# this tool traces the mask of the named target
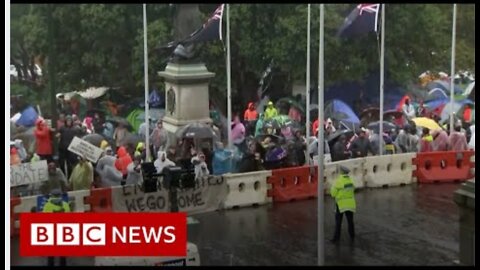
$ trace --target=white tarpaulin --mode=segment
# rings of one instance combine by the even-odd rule
[[[48,170],[47,163],[44,159],[40,161],[28,163],[24,163],[17,165],[10,166],[10,186],[12,187],[21,185],[30,184],[36,183],[48,180]]]
[[[89,88],[84,91],[77,91],[76,93],[80,95],[82,97],[86,99],[95,99],[100,97],[104,95],[110,88],[106,87],[92,87],[90,88]]]

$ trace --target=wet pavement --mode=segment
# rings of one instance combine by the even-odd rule
[[[334,209],[333,198],[325,197],[325,265],[455,265],[454,261],[458,260],[459,240],[458,208],[453,201],[453,193],[461,184],[442,184],[424,185],[416,184],[407,186],[384,189],[363,189],[356,194],[357,208],[354,218],[356,234],[355,243],[350,244],[345,217],[342,226],[342,234],[339,244],[333,244],[328,241],[333,235],[334,225]],[[200,223],[189,226],[189,241],[196,244],[199,249],[201,265],[316,265],[317,251],[317,200],[311,200],[271,204],[262,206],[207,213],[194,216]],[[18,258],[18,239],[12,239],[13,244],[12,249],[12,265],[41,265],[45,263],[46,258]],[[67,265],[93,265],[93,258],[68,258]]]

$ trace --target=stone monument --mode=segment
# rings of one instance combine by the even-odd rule
[[[193,44],[184,46],[179,44],[172,58],[166,67],[164,71],[158,72],[159,76],[165,79],[165,87],[166,113],[163,119],[163,126],[169,133],[170,141],[175,142],[175,132],[180,128],[190,123],[199,122],[208,124],[212,122],[209,116],[209,80],[216,75],[208,71],[204,63],[195,58],[194,50],[197,45]],[[199,19],[199,15],[198,4],[177,4],[176,16],[174,24],[176,41],[183,39],[200,27],[201,23]],[[176,54],[178,48],[187,53]]]

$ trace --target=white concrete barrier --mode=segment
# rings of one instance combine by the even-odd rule
[[[364,178],[364,165],[365,159],[363,158],[358,158],[354,159],[351,159],[333,162],[331,163],[336,165],[337,167],[341,166],[345,166],[346,167],[350,170],[349,174],[353,181],[356,189],[360,189],[364,187],[365,187]]]
[[[89,204],[85,204],[85,198],[89,196],[90,196],[90,190],[78,190],[80,191],[76,191],[68,192],[69,201],[72,213],[73,212],[89,212],[90,210],[90,206]]]
[[[258,171],[256,172],[252,172],[236,174],[225,174],[222,176],[225,180],[228,188],[227,191],[227,196],[223,206],[224,210],[235,207],[240,207],[265,204],[272,201],[271,197],[267,197],[267,190],[270,188],[266,181],[268,177],[272,175],[271,171]]]
[[[387,155],[379,156],[374,156],[365,158],[364,168],[365,172],[364,179],[366,187],[382,187],[395,186],[412,183],[412,159],[415,155],[415,153],[406,153],[404,154]]]
[[[339,174],[338,173],[337,163],[335,162],[333,163],[329,163],[325,164],[325,169],[324,173],[325,177],[325,186],[324,184],[326,194],[330,194],[330,189],[334,182],[338,177]]]
[[[200,266],[200,258],[197,246],[192,243],[187,243],[187,257],[125,257],[112,256],[104,257],[95,257],[94,265],[97,266]]]

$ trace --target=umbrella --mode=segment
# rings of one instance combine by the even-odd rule
[[[84,136],[82,139],[98,147],[100,147],[101,141],[106,139],[101,135],[97,133],[92,133],[94,134],[89,134]]]
[[[116,125],[120,124],[124,125],[127,129],[132,130],[132,127],[130,123],[124,118],[116,116],[112,117],[108,117],[106,120],[106,122],[110,122],[116,124]]]
[[[392,116],[396,118],[400,118],[404,115],[403,114],[401,111],[393,110],[389,110],[384,112],[384,118],[387,117]]]
[[[282,126],[281,122],[280,122],[277,120],[272,119],[268,119],[263,121],[263,128],[269,128],[276,129],[280,129]]]
[[[339,130],[334,133],[328,136],[327,140],[329,144],[333,144],[341,135],[345,135],[347,139],[348,140],[352,135],[353,137],[354,132],[351,130]]]
[[[178,138],[186,138],[201,139],[212,138],[216,138],[216,137],[215,133],[211,127],[205,124],[197,122],[195,122],[187,125],[177,130],[175,134]]]
[[[366,117],[368,117],[374,119],[378,119],[379,117],[379,108],[377,107],[371,107],[364,109],[360,114],[360,119]]]
[[[387,121],[383,121],[383,131],[385,132],[394,130],[396,128],[395,124],[392,123]],[[370,123],[367,127],[368,129],[373,130],[377,133],[379,133],[380,123],[380,121]]]
[[[275,104],[275,107],[279,108],[280,107],[285,104],[289,105],[287,106],[292,106],[296,108],[303,114],[305,114],[305,106],[301,106],[303,105],[301,104],[294,99],[292,98],[287,97],[279,99]]]
[[[427,128],[431,130],[441,129],[441,128],[438,123],[437,123],[433,120],[429,118],[423,117],[416,117],[418,118],[413,118],[412,120],[418,128],[419,127],[423,127]]]
[[[256,140],[261,142],[265,140],[266,137],[270,137],[274,143],[279,143],[282,139],[282,137],[277,135],[271,134],[261,134],[255,137]]]
[[[348,105],[342,101],[337,99],[335,99],[328,102],[325,107],[325,118],[330,118],[347,123],[360,124],[360,121],[358,117]]]
[[[144,142],[144,140],[145,138],[140,136],[136,134],[133,134],[129,133],[120,141],[120,145],[126,145],[130,144],[131,146],[136,147],[137,146],[139,142]]]

